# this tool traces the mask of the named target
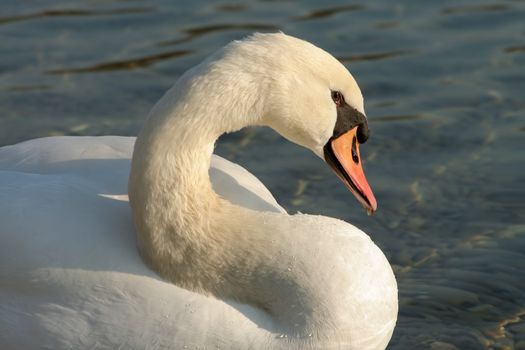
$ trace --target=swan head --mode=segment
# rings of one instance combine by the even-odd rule
[[[280,33],[275,34],[256,34],[244,40],[232,43],[227,51],[234,52],[236,57],[242,57],[237,67],[245,67],[256,80],[265,102],[261,112],[261,124],[269,126],[286,138],[293,142],[309,149],[328,163],[338,176],[370,214],[377,209],[377,202],[363,172],[359,146],[368,139],[369,131],[364,109],[363,99],[359,86],[349,71],[332,55],[308,42]]]

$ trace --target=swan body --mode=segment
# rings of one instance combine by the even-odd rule
[[[397,316],[397,285],[388,261],[366,234],[346,222],[326,217],[300,214],[288,215],[267,190],[251,173],[224,159],[212,154],[214,143],[221,133],[234,131],[248,125],[266,125],[325,159],[328,145],[333,144],[333,159],[340,159],[339,176],[354,165],[344,162],[340,152],[344,135],[353,135],[354,153],[356,140],[366,140],[367,129],[360,90],[348,71],[329,54],[308,43],[282,34],[260,34],[232,43],[181,77],[155,106],[138,138],[110,137],[56,137],[33,140],[0,149],[0,348],[18,349],[35,348],[112,348],[309,349],[385,349],[392,334]],[[370,210],[375,210],[375,200],[357,172],[357,178],[345,177],[346,184]],[[333,102],[329,90],[343,91],[345,104]],[[344,123],[342,115],[354,116]]]

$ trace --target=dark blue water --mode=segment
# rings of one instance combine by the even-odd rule
[[[365,170],[380,205],[377,214],[369,218],[326,166],[307,151],[289,143],[268,129],[249,129],[222,137],[216,152],[247,167],[263,181],[290,212],[318,213],[341,218],[362,227],[386,253],[396,272],[400,291],[400,314],[390,349],[525,349],[525,1],[425,1],[299,2],[293,1],[193,2],[97,0],[85,1],[4,1],[0,3],[0,145],[48,135],[135,135],[152,105],[186,69],[223,45],[255,31],[282,31],[316,43],[344,61],[362,87],[373,136],[361,149],[366,161]]]

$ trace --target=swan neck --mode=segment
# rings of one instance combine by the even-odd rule
[[[143,257],[152,268],[164,277],[184,287],[204,293],[217,294],[219,276],[223,273],[218,263],[227,255],[227,242],[233,241],[231,232],[239,232],[231,220],[223,220],[227,216],[235,217],[238,212],[244,210],[219,197],[214,191],[209,176],[210,162],[216,140],[223,133],[237,130],[248,125],[258,124],[262,102],[256,95],[250,95],[249,91],[260,91],[253,79],[240,79],[233,81],[212,65],[205,62],[197,71],[191,71],[182,77],[154,107],[136,141],[132,162],[129,185],[129,196],[138,237],[139,248]],[[216,266],[212,270],[208,265]]]
[[[368,253],[379,257],[380,265],[386,261],[382,255],[371,251],[368,237],[358,232],[351,240],[339,222],[328,218],[255,211],[234,205],[218,196],[213,190],[208,173],[215,142],[222,133],[234,131],[246,126],[263,124],[260,118],[263,114],[264,102],[260,96],[266,96],[264,80],[258,80],[246,73],[238,72],[235,82],[207,63],[182,78],[154,107],[135,143],[129,183],[129,197],[136,229],[139,249],[144,260],[155,271],[178,286],[200,293],[214,295],[223,299],[232,299],[256,307],[271,318],[271,322],[263,327],[275,334],[289,334],[299,342],[315,339],[331,339],[335,342],[354,322],[347,317],[347,312],[352,313],[352,296],[361,297],[358,279],[363,279],[366,285],[374,284],[366,277],[373,274],[355,273],[358,266],[350,267],[340,261],[346,261],[347,252],[351,251],[356,262],[361,262]],[[381,270],[391,274],[391,270]]]

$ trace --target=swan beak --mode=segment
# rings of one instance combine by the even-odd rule
[[[377,202],[365,176],[362,166],[362,160],[359,151],[359,143],[356,135],[358,127],[356,127],[335,138],[331,138],[324,148],[325,159],[346,186],[366,209],[369,215],[376,211],[377,207]]]

